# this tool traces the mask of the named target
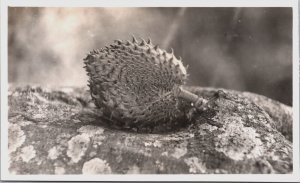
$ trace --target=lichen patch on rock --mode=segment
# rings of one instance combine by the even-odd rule
[[[100,127],[96,126],[88,125],[84,126],[81,127],[81,128],[77,130],[78,132],[88,136],[93,139],[93,145],[95,148],[100,145],[102,144],[102,142],[105,138],[105,136],[103,136],[104,129]]]
[[[36,156],[36,152],[33,146],[31,145],[24,147],[21,149],[21,153],[20,155],[21,159],[25,162],[28,162]]]
[[[58,147],[55,146],[51,148],[48,152],[48,158],[50,158],[52,160],[57,159],[57,157],[61,154],[60,150],[61,151]]]
[[[57,174],[65,174],[65,169],[62,167],[55,167],[54,173]]]
[[[28,125],[32,125],[34,123],[30,121],[22,121],[17,125],[21,125],[19,126],[24,127]]]
[[[146,142],[144,143],[146,147],[150,146],[157,147],[161,147],[162,145],[160,141],[156,140],[154,142],[150,141],[151,142]]]
[[[204,173],[206,171],[206,167],[204,163],[196,157],[191,157],[184,160],[184,162],[190,167],[189,170],[190,173]]]
[[[104,130],[103,128],[97,126],[89,125],[85,125],[87,126],[82,126],[79,130],[78,128],[78,132],[83,133],[91,137],[96,135],[100,135],[103,134]]]
[[[164,152],[163,153],[162,151],[161,156],[168,156],[169,153],[166,151]]]
[[[84,156],[86,151],[88,147],[90,142],[90,138],[89,136],[85,134],[81,134],[74,137],[70,140],[69,139],[68,146],[67,155],[71,158],[72,162],[76,163],[81,160],[82,156]]]
[[[260,135],[251,127],[245,127],[242,123],[239,118],[234,118],[236,119],[232,119],[230,124],[227,124],[225,128],[226,128],[225,132],[217,136],[216,145],[216,150],[223,153],[232,159],[237,160],[242,160],[246,158],[256,158],[263,155],[264,151],[263,145],[260,139]]]
[[[170,155],[173,157],[177,159],[181,158],[183,156],[188,152],[187,147],[187,143],[185,142],[183,143],[181,143],[179,147],[175,147],[174,150],[174,152]]]
[[[8,145],[8,149],[9,153],[11,153],[17,150],[17,148],[21,146],[24,142],[26,138],[25,134],[22,130],[20,126],[16,124],[9,124],[8,131],[9,129],[8,136],[9,134]]]
[[[82,173],[85,174],[106,174],[111,173],[111,169],[108,163],[106,163],[106,161],[99,158],[94,158],[84,163],[82,170]]]

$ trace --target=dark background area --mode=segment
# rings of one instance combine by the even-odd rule
[[[248,91],[264,95],[290,105],[292,104],[292,8],[286,8],[21,8],[9,7],[8,59],[9,83],[18,84],[35,84],[48,87],[69,86],[83,86],[87,84],[87,79],[82,60],[90,50],[103,47],[111,43],[116,39],[131,39],[131,34],[146,39],[150,37],[152,42],[169,51],[173,48],[176,57],[182,56],[184,65],[189,65],[188,71],[189,77],[187,84],[200,86],[219,87],[243,91]]]

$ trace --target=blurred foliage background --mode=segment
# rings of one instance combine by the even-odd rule
[[[48,87],[67,86],[83,86],[87,84],[87,77],[83,67],[83,59],[90,50],[103,47],[111,43],[116,39],[131,39],[131,34],[145,39],[150,37],[152,42],[169,51],[173,47],[176,57],[182,57],[184,64],[189,66],[188,71],[189,75],[188,85],[194,85],[225,88],[252,92],[264,95],[290,105],[292,104],[292,8],[286,8],[33,8],[9,7],[8,62],[9,82],[16,84],[35,84]]]

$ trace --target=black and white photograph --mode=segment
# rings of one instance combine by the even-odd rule
[[[295,12],[298,7],[293,7],[291,1],[285,6],[267,5],[259,6],[255,5],[219,6],[181,6],[174,4],[159,6],[118,6],[97,4],[84,6],[44,5],[14,5],[8,1],[6,5],[6,29],[1,28],[1,146],[1,176],[11,180],[53,180],[102,180],[111,180],[115,176],[130,176],[128,180],[143,180],[143,176],[153,175],[155,180],[160,180],[160,176],[172,176],[161,180],[204,180],[200,176],[209,174],[211,180],[222,180],[218,175],[247,175],[254,180],[253,176],[282,175],[276,181],[287,179],[299,180],[299,151],[299,68],[298,43],[298,26],[295,22]],[[174,178],[175,174],[184,177]]]

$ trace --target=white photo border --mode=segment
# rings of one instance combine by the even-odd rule
[[[298,0],[210,0],[133,0],[74,0],[70,1],[54,0],[1,0],[1,60],[1,180],[12,181],[118,181],[122,180],[131,181],[183,181],[266,181],[273,182],[300,181],[299,154],[299,65],[299,27]],[[9,174],[8,167],[9,167],[8,146],[8,59],[8,7],[291,7],[293,10],[293,173],[289,174],[195,174],[184,174],[164,175],[150,174],[144,175],[140,174],[136,175],[120,175],[116,174],[104,175],[18,175]]]

